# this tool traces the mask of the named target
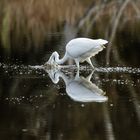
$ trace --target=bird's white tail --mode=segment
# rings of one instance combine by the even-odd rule
[[[98,39],[99,44],[102,45],[107,44],[109,42],[106,40],[102,39]]]

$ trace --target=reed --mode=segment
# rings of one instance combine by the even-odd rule
[[[37,47],[41,45],[45,39],[46,33],[54,31],[56,31],[58,27],[64,25],[61,23],[66,22],[70,24],[74,24],[76,19],[78,18],[84,13],[85,7],[80,1],[81,0],[66,0],[68,1],[62,0],[14,0],[8,1],[2,0],[0,1],[1,9],[1,13],[3,13],[0,18],[2,19],[0,24],[1,32],[1,42],[4,48],[10,49],[10,44],[20,41],[21,42],[26,41],[27,46],[33,45]]]
[[[93,29],[93,25],[97,28],[95,30],[103,32],[106,24],[109,32],[112,30],[115,17],[118,11],[118,7],[120,7],[122,3],[121,1],[116,1],[118,2],[112,0],[105,2],[101,0],[97,0],[93,2],[92,0],[86,0],[88,1],[80,0],[9,0],[11,1],[5,0],[0,0],[0,38],[1,46],[5,49],[10,51],[12,49],[23,47],[22,51],[23,50],[28,52],[31,48],[33,46],[36,48],[43,46],[44,42],[47,38],[47,34],[51,32],[55,32],[62,29],[64,23],[71,24],[69,25],[75,26],[80,30],[84,31],[87,35],[90,34]],[[121,17],[122,21],[122,25],[129,20],[139,15],[140,10],[140,5],[138,0],[134,0],[136,1],[131,2],[124,11]],[[93,13],[91,11],[89,18],[85,18],[89,14],[88,12],[91,8],[95,9]],[[79,28],[80,23],[84,18],[85,20]],[[93,24],[98,24],[99,28]]]
[[[113,0],[106,3],[104,3],[100,1],[100,3],[96,3],[96,5],[94,4],[90,9],[88,13],[83,18],[79,23],[79,30],[83,31],[87,35],[89,35],[93,31],[98,30],[99,34],[101,31],[101,33],[103,32],[106,34],[108,34],[108,38],[109,38],[109,34],[112,30],[117,19],[118,14],[120,15],[119,20],[120,18],[119,27],[120,29],[124,27],[123,25],[128,22],[130,22],[134,23],[138,21],[140,13],[140,4],[137,0],[133,1],[129,0],[119,1],[113,1]],[[123,5],[125,1],[129,1],[122,11],[120,11],[121,7]],[[109,33],[106,33],[107,31]]]

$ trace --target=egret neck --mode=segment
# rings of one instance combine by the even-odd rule
[[[59,55],[56,51],[53,53],[54,59],[54,61],[58,64],[62,64],[66,62],[69,57],[68,56],[66,51],[65,54],[63,58],[59,59]]]

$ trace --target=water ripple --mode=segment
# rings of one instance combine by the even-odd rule
[[[98,67],[100,68],[96,68],[94,69],[98,72],[113,73],[111,72],[116,73],[114,72],[119,73],[133,73],[133,74],[137,73],[135,74],[140,73],[140,68],[124,67]]]
[[[0,63],[0,68],[6,73],[12,72],[20,75],[25,74],[30,74],[33,72],[31,71],[36,71],[38,72],[40,70],[45,69],[43,68],[48,69],[46,68],[41,65],[29,66],[31,65],[24,65],[8,64]],[[136,74],[140,74],[140,68],[132,67],[95,67],[95,71],[94,69],[95,72],[108,73],[125,73]],[[61,66],[61,70],[62,68],[64,72],[65,70],[68,71],[76,70],[77,69],[75,65],[67,65],[65,66]],[[90,67],[86,66],[81,66],[80,69],[82,71],[92,71],[94,70]]]

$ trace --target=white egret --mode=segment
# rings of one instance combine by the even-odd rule
[[[68,44],[66,46],[66,51],[64,57],[61,59],[59,59],[59,55],[56,51],[52,53],[52,56],[51,54],[50,58],[46,64],[45,62],[45,66],[47,64],[51,64],[55,65],[55,64],[57,65],[62,64],[70,58],[70,59],[74,59],[74,60],[76,64],[78,69],[79,69],[79,62],[82,62],[87,61],[92,67],[93,69],[94,67],[90,59],[91,57],[96,55],[97,54],[101,51],[103,50],[104,46],[104,44],[108,43],[108,41],[103,39],[97,39],[81,38],[75,38],[68,42]]]

